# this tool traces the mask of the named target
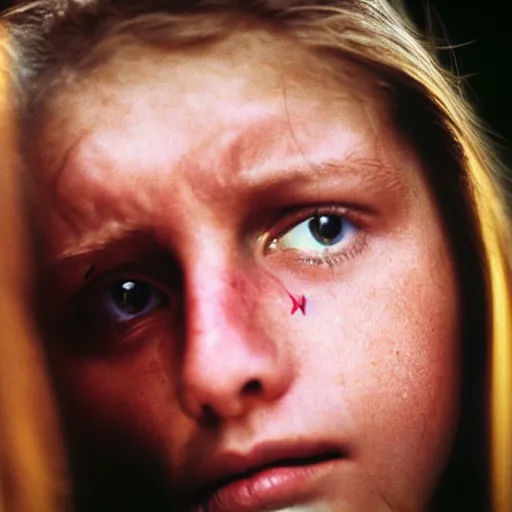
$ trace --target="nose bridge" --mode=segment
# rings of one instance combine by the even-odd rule
[[[262,280],[258,279],[257,270],[225,257],[220,253],[209,253],[188,268],[185,285],[187,326],[182,379],[182,400],[187,413],[197,417],[203,415],[207,411],[224,418],[241,415],[254,403],[275,399],[285,391],[291,379],[290,365],[286,361],[287,356],[278,342],[267,335],[262,323],[264,319],[261,312]]]
[[[255,322],[254,316],[257,312],[257,294],[250,279],[250,270],[245,268],[245,272],[234,262],[225,260],[222,255],[208,254],[203,262],[198,264],[189,275],[186,281],[188,334],[191,342],[198,336],[203,338],[208,329],[208,344],[216,344],[219,336],[227,340],[228,333],[225,329],[230,329],[230,337],[241,334],[251,323]]]

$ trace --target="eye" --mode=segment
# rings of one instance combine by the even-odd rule
[[[165,295],[161,290],[150,284],[141,280],[120,280],[109,285],[99,292],[97,308],[97,313],[101,313],[100,309],[103,309],[103,314],[106,318],[105,319],[116,322],[125,322],[147,314],[167,303],[167,299]]]
[[[152,338],[154,333],[163,326],[162,322],[168,322],[170,315],[176,314],[176,301],[171,288],[162,284],[160,279],[127,277],[121,277],[116,277],[105,275],[99,277],[85,288],[73,299],[67,320],[63,325],[66,330],[64,339],[73,340],[72,349],[85,355],[116,354],[122,349],[138,347]]]
[[[334,252],[342,251],[344,247],[349,245],[359,230],[341,214],[332,213],[330,214],[317,214],[305,220],[286,232],[273,242],[273,249],[278,247],[303,251],[307,253],[324,253],[330,249]]]
[[[141,318],[169,304],[169,296],[160,288],[145,280],[133,279],[120,279],[98,287],[80,296],[75,304],[76,320],[81,329],[98,332],[120,325],[128,324]]]

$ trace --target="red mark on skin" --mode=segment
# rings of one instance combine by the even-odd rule
[[[306,314],[306,297],[303,295],[294,296],[288,291],[286,287],[277,277],[273,275],[267,270],[263,270],[263,273],[271,280],[278,284],[288,295],[292,301],[292,308],[289,314],[294,315],[299,309],[305,317]]]
[[[296,310],[300,310],[304,316],[307,313],[305,312],[306,306],[306,298],[303,294],[297,297],[294,296],[288,292],[288,294],[291,299],[293,304],[292,307],[290,314],[295,314]]]

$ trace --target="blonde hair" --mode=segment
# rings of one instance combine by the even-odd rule
[[[32,2],[7,14],[17,41],[19,78],[26,112],[33,115],[50,95],[49,91],[56,87],[69,85],[80,72],[108,59],[116,46],[134,39],[145,44],[179,49],[184,46],[224,39],[227,27],[243,30],[252,23],[263,25],[286,37],[291,37],[316,52],[352,61],[386,83],[400,115],[406,98],[430,119],[432,132],[437,131],[443,141],[447,164],[445,171],[430,169],[439,181],[452,182],[454,191],[444,209],[460,208],[458,229],[469,232],[462,235],[478,262],[477,272],[485,291],[485,311],[480,311],[486,331],[483,335],[490,355],[487,371],[488,383],[481,383],[488,390],[490,449],[489,472],[491,476],[493,511],[500,512],[512,511],[512,328],[512,245],[506,197],[502,183],[504,170],[497,159],[481,125],[460,93],[457,78],[441,68],[433,54],[400,11],[397,2],[395,7],[385,0],[252,0],[221,0],[171,1],[157,0],[134,2],[92,0],[59,2],[60,9],[52,9],[49,1]],[[422,146],[418,134],[415,143]]]
[[[28,313],[28,260],[16,180],[15,171],[17,152],[15,148],[16,135],[10,90],[9,49],[7,33],[4,27],[0,26],[0,144],[2,155],[0,171],[0,237],[2,244],[0,255],[0,512],[33,512],[62,510],[66,492],[64,462],[53,404],[51,398],[41,350],[34,332],[31,318]]]

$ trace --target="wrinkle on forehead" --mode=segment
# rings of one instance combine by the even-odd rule
[[[151,194],[152,184],[149,178],[158,178],[159,186],[165,181],[171,190],[180,181],[201,177],[201,188],[215,190],[221,195],[236,185],[256,187],[266,181],[267,185],[280,177],[280,168],[295,166],[298,171],[308,166],[314,174],[325,153],[333,154],[333,142],[339,160],[368,160],[368,154],[379,157],[385,137],[373,131],[370,124],[362,130],[350,130],[351,111],[331,104],[342,117],[345,129],[340,132],[340,126],[328,112],[324,122],[324,113],[313,106],[309,109],[311,120],[305,117],[303,107],[297,116],[286,115],[273,103],[264,102],[251,105],[242,105],[226,115],[218,114],[207,127],[176,119],[180,112],[161,115],[150,112],[143,106],[120,118],[117,127],[109,127],[100,122],[83,133],[67,148],[58,166],[47,161],[42,166],[44,173],[42,184],[54,198],[65,201],[70,190],[78,185],[85,194],[87,189],[115,191],[111,183],[129,173],[130,181],[124,184],[134,187],[143,182]],[[334,141],[331,133],[344,134]],[[199,187],[194,186],[195,193],[200,193]]]
[[[386,174],[391,182],[402,181],[400,170],[390,168],[385,159],[380,160],[379,148],[371,148],[361,134],[333,129],[333,134],[342,135],[338,138],[328,134],[329,128],[320,123],[318,133],[301,133],[298,137],[291,133],[287,120],[276,117],[264,117],[246,127],[243,123],[225,128],[219,136],[208,136],[196,141],[191,134],[183,134],[183,140],[177,143],[164,137],[157,141],[155,137],[139,137],[121,129],[110,132],[92,133],[75,145],[67,156],[64,167],[49,184],[50,196],[64,206],[75,191],[80,190],[84,197],[95,197],[94,204],[74,202],[70,205],[72,210],[103,218],[102,209],[115,204],[117,210],[125,217],[135,216],[140,211],[155,208],[155,201],[163,200],[161,207],[165,209],[167,202],[187,191],[201,204],[243,200],[246,194],[265,190],[270,191],[277,186],[294,181],[313,184],[317,178],[333,176],[333,168],[344,175],[345,184],[368,179],[371,174]],[[126,193],[137,201],[122,203]],[[168,191],[167,195],[162,194],[162,188]],[[305,140],[304,146],[298,138]]]

